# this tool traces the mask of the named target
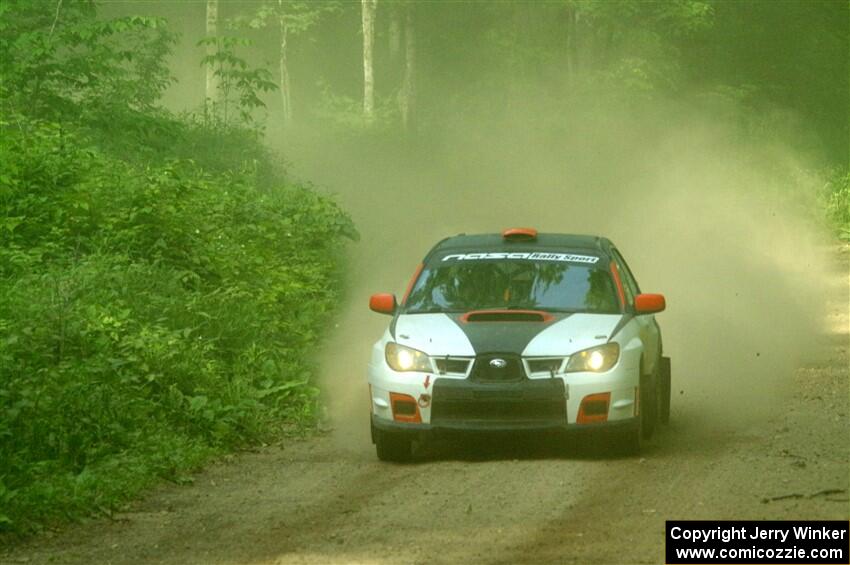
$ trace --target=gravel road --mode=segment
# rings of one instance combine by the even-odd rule
[[[191,486],[163,485],[110,519],[100,518],[45,534],[0,555],[1,563],[135,564],[399,563],[662,563],[665,519],[848,519],[848,462],[850,458],[850,429],[848,425],[848,318],[846,254],[842,255],[821,342],[825,350],[799,365],[779,401],[750,418],[734,418],[704,408],[700,397],[676,395],[671,425],[660,433],[640,458],[616,458],[589,446],[559,443],[551,438],[495,438],[463,444],[424,445],[416,462],[408,465],[379,464],[366,436],[365,398],[361,415],[335,422],[334,431],[226,458],[196,476]],[[363,336],[354,346],[363,348],[370,336]]]

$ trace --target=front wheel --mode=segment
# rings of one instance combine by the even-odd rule
[[[660,400],[659,420],[663,424],[668,424],[670,417],[671,395],[672,388],[671,377],[671,362],[669,357],[661,357],[661,363],[659,368]]]
[[[644,444],[644,434],[640,416],[633,423],[623,430],[617,431],[613,438],[614,446],[614,450],[618,455],[629,456],[635,456],[639,455]]]
[[[659,416],[659,410],[661,402],[658,374],[656,372],[655,378],[647,377],[641,378],[639,402],[639,417],[643,439],[647,440],[651,439],[655,431]]]
[[[412,441],[407,437],[401,434],[374,429],[374,440],[378,459],[382,461],[393,462],[406,462],[410,460],[412,455]]]

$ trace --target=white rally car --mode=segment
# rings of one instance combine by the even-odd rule
[[[663,295],[643,294],[619,251],[604,237],[540,233],[528,228],[513,228],[500,234],[460,235],[442,240],[429,252],[414,275],[401,302],[391,294],[375,294],[370,299],[370,309],[393,316],[388,328],[374,346],[368,368],[372,437],[380,460],[401,461],[410,458],[412,442],[432,433],[453,432],[545,430],[604,430],[623,452],[636,453],[653,432],[658,421],[667,422],[670,406],[670,361],[662,355],[661,332],[653,314],[666,309]]]

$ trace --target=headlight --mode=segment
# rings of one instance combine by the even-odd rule
[[[605,372],[612,368],[617,362],[619,355],[619,345],[612,342],[575,353],[570,357],[565,370],[567,372]]]
[[[388,342],[385,349],[385,355],[387,363],[394,371],[411,371],[432,372],[433,370],[429,357],[423,352],[392,342]]]

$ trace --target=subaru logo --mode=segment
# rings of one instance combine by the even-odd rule
[[[499,369],[505,368],[507,366],[507,362],[503,359],[499,358],[494,358],[496,359],[492,359],[489,363],[492,367]]]

